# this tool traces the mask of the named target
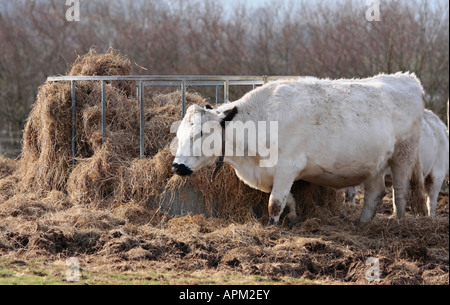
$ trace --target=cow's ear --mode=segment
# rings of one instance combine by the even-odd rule
[[[237,115],[238,111],[237,107],[235,107],[231,109],[224,112],[223,113],[221,116],[221,117],[223,116],[221,123],[221,125],[224,129],[225,127],[226,122],[229,122],[233,120],[236,115]]]
[[[205,107],[205,109],[209,110],[213,110],[213,107],[211,105],[207,104]]]

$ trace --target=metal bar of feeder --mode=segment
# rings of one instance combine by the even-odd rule
[[[224,83],[224,101],[225,103],[229,102],[229,82],[227,79]]]
[[[186,81],[182,81],[181,85],[182,97],[182,118],[184,118],[186,113]]]
[[[143,81],[139,81],[139,91],[140,111],[140,159],[143,159],[145,156],[145,140],[144,133],[145,129],[144,122],[144,91],[145,89]]]
[[[72,126],[71,135],[71,148],[72,158],[75,158],[76,154],[76,142],[75,144],[76,138],[76,126],[75,128],[76,120],[76,92],[75,94],[76,89],[75,85],[75,81],[71,81],[71,116],[72,114],[71,121]]]
[[[189,81],[195,82],[198,81],[200,82],[205,81],[216,81],[220,82],[227,81],[239,81],[237,82],[246,81],[264,81],[264,82],[281,79],[298,79],[298,76],[232,76],[210,75],[198,75],[193,76],[187,75],[185,76],[169,75],[139,76],[128,75],[130,76],[49,76],[46,81],[99,81],[103,80],[108,81],[164,81],[172,82]]]
[[[157,80],[152,81],[144,81],[144,86],[162,86],[164,87],[179,86],[181,81],[171,81]],[[224,83],[224,81],[203,81],[197,80],[195,81],[185,81],[186,86],[218,86],[218,85],[222,86]],[[264,83],[262,79],[260,80],[232,80],[228,81],[230,86],[259,85],[263,85]]]
[[[216,104],[217,106],[220,102],[220,86],[218,85],[216,85]]]
[[[102,80],[101,87],[101,91],[102,109],[102,144],[104,144],[106,139],[106,97],[105,86],[105,82],[106,81]]]

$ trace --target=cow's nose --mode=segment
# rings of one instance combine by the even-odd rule
[[[192,174],[193,172],[193,171],[183,164],[173,163],[172,165],[172,169],[173,173],[174,173],[180,176],[188,176]]]

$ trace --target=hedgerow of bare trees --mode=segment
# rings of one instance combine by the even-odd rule
[[[64,74],[77,56],[86,53],[93,45],[101,53],[112,47],[129,57],[134,65],[134,74],[306,75],[335,78],[369,77],[382,72],[412,71],[419,76],[427,92],[427,106],[445,118],[449,87],[449,3],[443,0],[385,0],[380,1],[381,22],[368,22],[364,16],[368,8],[365,0],[321,1],[269,1],[261,7],[252,7],[244,3],[231,7],[218,0],[186,0],[80,1],[80,22],[68,22],[64,16],[68,8],[63,0],[20,0],[10,1],[0,0],[0,130],[21,130],[34,100],[38,86],[50,75]]]

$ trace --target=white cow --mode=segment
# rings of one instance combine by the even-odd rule
[[[404,216],[407,198],[411,184],[417,192],[416,201],[411,202],[414,213],[424,213],[425,203],[419,145],[424,110],[423,89],[420,82],[414,74],[398,73],[394,75],[379,75],[369,79],[334,80],[311,78],[271,82],[248,93],[238,101],[222,105],[217,110],[195,106],[190,106],[177,132],[178,147],[173,165],[173,172],[182,176],[189,175],[205,166],[226,162],[232,166],[241,180],[252,187],[271,194],[269,201],[270,224],[277,224],[285,207],[289,208],[288,220],[295,222],[297,218],[294,199],[290,191],[294,182],[301,179],[319,185],[337,188],[344,188],[364,183],[366,189],[365,202],[360,221],[364,224],[372,219],[385,193],[384,174],[389,165],[392,169],[397,208],[399,219]],[[208,142],[207,146],[223,144],[221,148],[215,147],[215,153],[192,154],[192,145],[199,141]],[[272,164],[260,162],[268,156],[263,149],[278,143],[276,163]],[[229,124],[237,122],[249,130],[249,135],[240,138],[229,136],[229,130],[237,127]],[[222,141],[211,141],[209,131],[218,132],[216,127],[202,128],[211,123],[220,124]],[[248,151],[245,156],[224,153],[230,146]],[[248,145],[255,128],[258,141],[264,141],[263,145]],[[277,123],[277,135],[270,132],[269,123]]]
[[[449,136],[448,129],[438,116],[426,109],[422,126],[422,132],[420,144],[420,154],[423,167],[423,176],[425,180],[425,189],[427,196],[427,205],[429,216],[436,216],[437,201],[440,190],[445,179],[449,177]],[[361,187],[359,186],[346,189],[346,201],[355,204],[356,195]],[[386,174],[386,186],[392,186],[392,174],[389,168]],[[396,212],[395,199],[394,200],[394,213]]]

